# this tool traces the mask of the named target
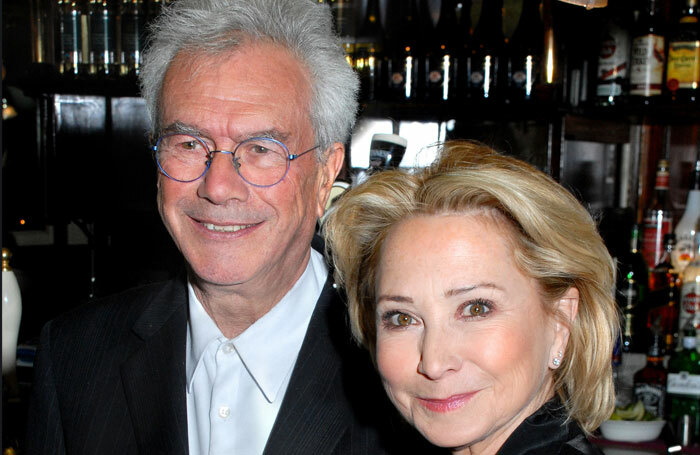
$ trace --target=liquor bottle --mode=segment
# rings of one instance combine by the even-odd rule
[[[346,54],[346,59],[351,66],[353,66],[352,60],[354,53],[356,29],[355,24],[355,0],[326,0],[322,2],[329,4],[333,15],[335,29],[341,40],[341,43]]]
[[[668,203],[668,199],[667,195],[669,186],[669,165],[667,160],[663,159],[658,161],[654,189],[654,195],[651,203],[645,211],[644,218],[643,241],[642,252],[649,268],[653,268],[659,262],[663,252],[663,240],[664,236],[672,231],[672,215]]]
[[[620,105],[627,94],[629,78],[630,44],[631,8],[629,4],[622,0],[618,0],[609,4],[609,16],[603,29],[603,33],[600,41],[599,52],[596,91],[596,104],[603,106]]]
[[[114,76],[117,67],[116,60],[116,21],[117,11],[114,5],[114,0],[89,0],[88,8],[89,26],[89,74],[94,76],[97,75],[104,77]]]
[[[83,36],[81,26],[83,10],[81,2],[74,0],[58,0],[57,5],[59,40],[59,55],[58,60],[59,72],[64,75],[77,76],[82,72],[83,64]]]
[[[502,0],[490,0],[487,2],[483,2],[480,17],[472,38],[469,89],[470,98],[479,101],[499,101],[502,97],[501,93],[502,87],[500,63],[503,57],[504,49],[504,38],[502,26]]]
[[[165,4],[163,0],[148,0],[146,4],[146,22],[149,23],[155,19],[162,11]]]
[[[366,101],[376,100],[380,87],[384,38],[379,6],[379,0],[368,0],[365,18],[359,30],[356,38],[353,59],[354,68],[358,73],[360,78],[361,94],[361,98]]]
[[[646,317],[648,310],[648,268],[638,248],[639,227],[634,224],[631,233],[629,250],[618,257],[617,300],[625,319],[625,330],[626,334],[622,348],[627,352],[639,348],[644,349],[645,344],[636,342],[636,338],[640,336],[644,337],[646,328]]]
[[[645,409],[656,417],[661,418],[665,417],[665,401],[667,381],[667,372],[663,364],[664,358],[664,343],[662,330],[659,321],[656,321],[651,330],[652,335],[647,354],[646,365],[634,374],[634,393],[637,399],[643,402]]]
[[[700,15],[698,9],[697,0],[685,0],[679,19],[673,28],[674,32],[668,39],[668,50],[666,74],[666,85],[672,101],[681,102],[691,102],[696,101],[700,83]]]
[[[636,352],[638,348],[639,343],[637,342],[634,327],[636,324],[635,315],[636,317],[636,300],[629,300],[630,306],[625,306],[622,311],[623,317],[623,321],[622,342],[621,347],[623,355],[626,353]]]
[[[397,0],[389,5],[389,10],[392,14],[397,13],[399,19],[396,27],[392,28],[391,33],[388,38],[389,46],[387,65],[387,98],[394,101],[410,101],[415,100],[417,96],[418,84],[419,58],[424,53],[419,50],[421,43],[418,20],[418,5],[417,0]]]
[[[700,237],[696,231],[693,241],[693,249],[695,252],[695,256],[693,260],[684,270],[682,274],[681,302],[679,320],[679,327],[683,327],[689,319],[697,329],[700,324],[700,254],[698,254],[698,248],[700,248]]]
[[[629,94],[632,101],[639,104],[650,104],[659,99],[662,94],[665,59],[665,37],[663,29],[664,21],[660,9],[660,0],[647,0],[645,7],[642,11],[634,28],[631,53],[630,86]]]
[[[22,303],[21,294],[17,279],[10,265],[11,254],[10,250],[6,248],[2,248],[2,375],[13,374],[16,368],[16,362],[17,344],[22,312]]]
[[[456,79],[457,91],[456,95],[457,99],[464,100],[469,99],[469,82],[471,74],[471,62],[470,53],[472,26],[471,18],[472,0],[463,0],[457,4],[458,25],[455,75]]]
[[[121,16],[121,41],[120,74],[123,76],[137,76],[140,72],[142,61],[142,55],[144,47],[145,37],[146,9],[145,11],[143,0],[122,0],[120,16]]]
[[[524,0],[523,7],[519,21],[511,37],[507,47],[508,61],[507,71],[508,75],[508,100],[512,102],[529,101],[533,99],[533,90],[539,82],[541,62],[544,44],[544,29],[540,14],[540,0]]]
[[[433,35],[433,41],[429,49],[427,62],[428,66],[428,73],[426,91],[428,99],[434,101],[447,101],[456,97],[456,56],[459,40],[459,29],[456,17],[456,7],[455,0],[441,0],[441,5],[439,19]]]
[[[679,274],[673,266],[672,259],[673,252],[676,246],[675,233],[664,234],[664,249],[661,257],[656,265],[650,270],[649,277],[649,291],[652,293],[667,289],[672,281],[677,283]]]
[[[682,349],[671,353],[668,365],[666,406],[669,408],[668,417],[674,429],[682,415],[690,415],[695,423],[693,433],[697,438],[700,421],[700,354],[696,348],[697,344],[696,327],[689,321],[683,326],[682,335]]]
[[[693,258],[695,253],[692,247],[692,240],[695,234],[696,224],[700,215],[700,160],[696,160],[692,176],[691,183],[686,202],[685,210],[674,231],[676,236],[677,242],[672,259],[674,264],[674,268],[681,273]]]
[[[435,31],[435,25],[433,21],[429,3],[429,0],[419,0],[418,22],[419,40],[417,52],[418,52],[418,83],[418,98],[423,99],[427,98],[428,70],[428,52],[429,48],[428,44],[432,41]]]

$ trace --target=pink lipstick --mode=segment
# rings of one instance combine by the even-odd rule
[[[477,392],[472,392],[470,393],[460,394],[451,396],[445,399],[418,398],[418,401],[427,409],[434,412],[443,413],[451,412],[460,408],[468,402]]]

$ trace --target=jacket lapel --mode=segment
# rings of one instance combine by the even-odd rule
[[[335,447],[349,426],[351,418],[345,397],[339,390],[342,386],[340,357],[331,334],[336,333],[345,334],[344,326],[344,307],[340,302],[329,278],[326,283],[311,320],[280,410],[265,448],[264,454],[297,454],[330,453],[330,449]],[[341,313],[335,312],[335,307],[340,307]]]
[[[121,375],[139,452],[145,454],[188,454],[185,371],[186,328],[187,320],[187,290],[184,278],[173,282],[156,295],[133,327],[133,334],[140,339],[140,346],[134,353],[121,367]]]

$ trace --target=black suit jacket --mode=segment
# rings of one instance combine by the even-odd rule
[[[88,304],[47,324],[43,329],[35,369],[35,381],[29,416],[26,454],[188,454],[185,358],[188,295],[185,278],[175,280],[130,291]],[[415,449],[425,442],[399,421],[384,394],[366,353],[352,343],[347,328],[344,305],[329,279],[316,306],[278,415],[267,443],[265,454],[349,454],[416,453],[405,446]]]

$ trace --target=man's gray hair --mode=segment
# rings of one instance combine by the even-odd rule
[[[229,53],[246,40],[260,40],[273,42],[287,48],[310,73],[312,98],[309,113],[320,154],[334,142],[346,142],[354,124],[358,106],[357,97],[359,85],[357,76],[345,60],[345,53],[333,28],[332,14],[328,5],[309,0],[178,0],[164,9],[163,13],[153,22],[140,76],[141,94],[145,99],[151,120],[152,134],[158,134],[161,127],[161,107],[164,76],[174,58],[180,51],[207,56],[218,56]]]

